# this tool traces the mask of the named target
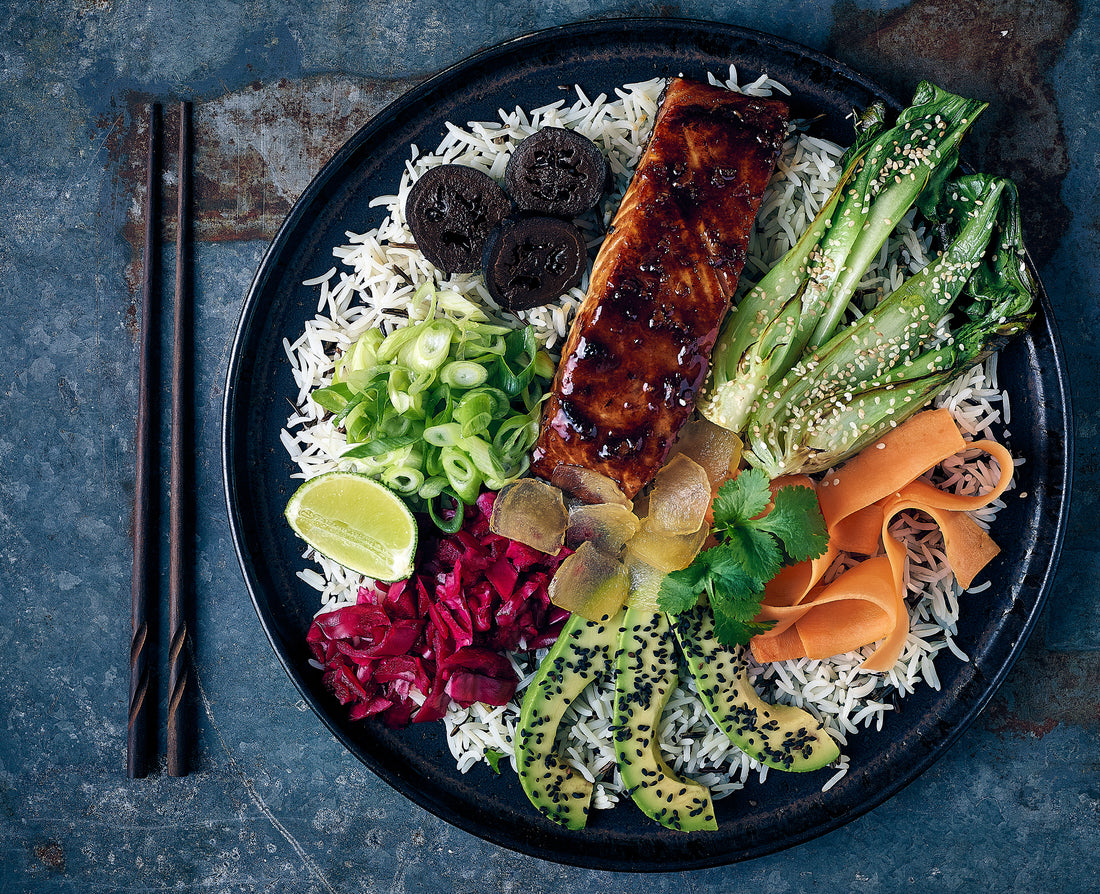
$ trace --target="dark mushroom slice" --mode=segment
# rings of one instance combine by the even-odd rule
[[[609,180],[609,166],[600,149],[590,140],[575,131],[559,128],[544,128],[520,143],[513,153],[505,172],[505,188],[519,207],[527,211],[562,217],[574,217],[592,208],[599,200]]]
[[[524,310],[551,302],[580,283],[587,264],[587,253],[582,233],[572,224],[557,218],[536,216],[507,221],[491,235],[485,249],[483,267],[487,288],[494,299],[503,307],[513,311]]]
[[[479,268],[486,241],[492,231],[511,210],[511,202],[499,184],[482,171],[462,165],[448,164],[427,170],[412,187],[406,200],[405,211],[406,219],[418,248],[431,263],[448,274],[473,272]]]

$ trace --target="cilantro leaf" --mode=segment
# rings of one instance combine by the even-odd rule
[[[484,757],[489,764],[492,771],[498,775],[500,774],[500,760],[505,757],[504,753],[496,749],[491,748],[486,750]]]
[[[720,487],[713,503],[714,531],[718,544],[699,553],[687,568],[672,572],[663,579],[658,596],[658,607],[672,615],[691,610],[706,593],[715,619],[716,638],[727,646],[747,643],[752,636],[770,628],[773,622],[757,622],[766,583],[779,573],[788,559],[797,562],[824,554],[829,538],[813,488],[790,485],[778,488],[773,496],[767,476],[761,471],[749,468]]]
[[[713,503],[714,525],[716,529],[723,529],[743,524],[764,512],[772,498],[767,475],[758,469],[748,469],[743,471],[735,478],[722,484]]]
[[[791,559],[797,562],[823,555],[828,544],[828,534],[815,492],[810,487],[788,486],[779,489],[774,496],[774,508],[765,516],[753,523],[757,530],[770,532],[779,538]]]
[[[707,568],[711,577],[723,583],[727,588],[752,591],[762,589],[765,578],[752,574],[746,567],[740,552],[729,539],[699,554]]]
[[[705,589],[704,580],[709,570],[708,562],[699,560],[711,550],[702,553],[686,568],[668,573],[661,581],[657,599],[658,608],[670,614],[677,614],[690,610],[698,601],[699,596]]]
[[[711,607],[714,614],[716,639],[725,645],[744,644],[754,635],[767,629],[772,626],[771,622],[758,623],[753,620],[759,612],[761,599],[763,595],[763,584],[759,581],[752,581],[753,586],[742,587],[733,585],[732,579],[723,579],[722,583],[716,585],[711,597]]]
[[[757,634],[765,632],[773,626],[775,622],[771,621],[759,623],[754,621],[745,621],[739,620],[728,613],[715,611],[714,615],[715,621],[715,638],[724,646],[745,645]]]
[[[761,581],[768,581],[778,573],[783,563],[783,552],[775,538],[768,533],[753,526],[746,525],[728,530],[727,535],[726,546],[733,554],[748,575]]]

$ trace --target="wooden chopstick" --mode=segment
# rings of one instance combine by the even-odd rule
[[[185,718],[184,698],[188,681],[187,610],[190,581],[189,575],[188,534],[194,527],[188,523],[191,488],[191,422],[189,408],[192,390],[191,349],[190,329],[192,313],[190,221],[191,193],[191,103],[184,101],[180,105],[177,211],[177,240],[174,307],[170,497],[169,619],[170,627],[169,670],[169,696],[167,726],[167,772],[174,777],[188,775],[188,724]]]
[[[150,609],[155,593],[151,573],[157,565],[155,547],[157,533],[153,508],[153,477],[152,432],[155,398],[151,383],[154,362],[153,343],[157,328],[153,314],[153,293],[159,278],[159,195],[160,107],[154,103],[148,109],[149,144],[148,149],[139,345],[138,398],[136,437],[135,503],[133,520],[132,627],[130,658],[130,682],[127,745],[127,774],[130,779],[147,776],[149,759],[148,691],[149,687]]]

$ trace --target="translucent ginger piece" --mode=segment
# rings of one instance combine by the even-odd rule
[[[625,566],[616,558],[603,553],[591,542],[585,542],[560,565],[549,587],[550,600],[557,606],[596,622],[610,618],[618,612],[629,593],[630,577]]]
[[[640,527],[640,521],[629,508],[617,503],[582,504],[570,510],[565,543],[569,548],[576,548],[583,542],[591,542],[604,553],[614,556],[618,555],[625,543],[637,533]]]
[[[551,484],[588,504],[616,503],[631,508],[632,504],[615,481],[601,473],[579,466],[562,463],[558,465],[551,474]]]
[[[645,611],[659,611],[657,600],[661,584],[666,574],[632,555],[625,564],[630,577],[630,593],[627,600],[629,607]]]
[[[671,534],[653,530],[648,519],[642,523],[640,531],[625,546],[624,561],[628,564],[635,560],[641,561],[667,574],[687,567],[699,552],[709,536],[710,526],[704,521],[697,531],[687,534]]]
[[[537,478],[524,478],[504,487],[497,495],[490,518],[490,529],[496,534],[519,542],[550,555],[556,555],[564,544],[568,515],[561,491]]]
[[[684,455],[701,465],[710,479],[712,493],[716,492],[720,484],[735,474],[740,463],[743,443],[737,434],[714,424],[700,416],[691,420],[682,427],[672,450],[672,456]]]
[[[706,470],[698,463],[684,454],[678,454],[657,473],[650,491],[647,525],[655,534],[686,535],[697,531],[703,523],[712,500],[711,480]]]

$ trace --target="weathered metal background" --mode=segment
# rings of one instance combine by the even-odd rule
[[[719,891],[1018,891],[1041,885],[1069,892],[1100,890],[1100,660],[1099,555],[1092,532],[1097,503],[1100,199],[1100,9],[1095,2],[980,0],[837,0],[831,3],[678,2],[379,0],[320,0],[306,10],[289,3],[158,0],[52,0],[9,8],[0,34],[0,892],[149,889],[221,891]],[[430,74],[485,46],[545,25],[623,14],[714,18],[787,36],[834,55],[904,97],[922,77],[992,101],[971,142],[972,161],[1017,178],[1024,196],[1027,234],[1062,329],[1073,382],[1078,453],[1073,519],[1056,588],[1034,638],[992,705],[945,759],[891,801],[839,832],[779,855],[723,870],[642,878],[571,870],[497,850],[411,806],[346,756],[300,703],[265,642],[237,571],[222,507],[218,453],[219,409],[229,341],[255,265],[294,200],[339,145],[378,109]],[[198,767],[188,778],[127,781],[124,774],[136,348],[147,102],[164,102],[169,134],[180,97],[195,99],[197,516],[196,521]],[[165,282],[170,283],[175,222],[166,215]],[[174,181],[166,174],[163,207],[174,209]],[[164,168],[174,170],[174,145],[167,141]]]

